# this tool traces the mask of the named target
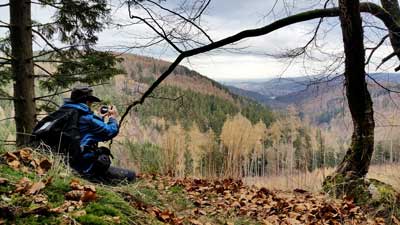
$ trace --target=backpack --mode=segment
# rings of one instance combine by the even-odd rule
[[[31,143],[37,146],[42,143],[48,145],[53,153],[63,154],[69,158],[67,158],[71,163],[71,160],[76,159],[80,151],[80,140],[81,138],[79,128],[79,124],[80,112],[78,109],[70,108],[65,108],[61,107],[61,108],[42,119],[34,128],[32,134],[32,138]]]

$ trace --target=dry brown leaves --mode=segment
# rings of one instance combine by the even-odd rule
[[[96,200],[96,191],[95,186],[91,185],[81,185],[79,181],[79,180],[74,179],[70,182],[70,186],[72,190],[68,192],[65,194],[65,198],[68,200],[72,200],[77,201],[87,202]]]
[[[142,176],[143,179],[149,179],[151,184],[155,187],[161,187],[166,190],[175,186],[181,186],[185,191],[185,195],[193,202],[196,207],[189,215],[184,218],[180,217],[176,222],[172,219],[177,218],[173,212],[158,209],[157,207],[145,205],[133,197],[128,200],[132,206],[152,214],[161,221],[171,224],[181,224],[183,220],[195,225],[199,225],[204,224],[198,218],[202,216],[210,216],[217,215],[226,218],[241,216],[249,217],[263,224],[277,224],[281,225],[310,224],[316,225],[321,224],[330,224],[334,225],[347,224],[386,224],[382,218],[369,219],[360,208],[354,204],[352,199],[333,200],[322,194],[312,194],[306,191],[298,189],[291,193],[283,192],[271,191],[265,188],[260,188],[245,186],[241,180],[228,179],[211,181],[198,179],[188,179],[176,180],[172,178],[160,177],[159,178]],[[397,224],[397,218],[392,218],[393,223]]]
[[[29,178],[24,177],[21,179],[16,183],[14,193],[20,193],[26,195],[33,195],[37,194],[48,185],[51,183],[52,177],[50,177],[46,179],[41,180],[37,182],[33,183]]]
[[[39,158],[33,156],[33,150],[30,148],[23,148],[13,152],[7,152],[2,155],[8,165],[13,168],[17,170],[20,170],[26,172],[30,170],[28,169],[33,169],[37,174],[42,175],[46,173],[51,168],[52,164],[48,159],[43,157],[39,159]]]
[[[54,208],[50,208],[48,204],[49,203],[48,198],[45,194],[41,194],[41,191],[49,185],[52,181],[52,177],[44,178],[36,182],[32,182],[28,177],[24,177],[11,186],[14,186],[14,190],[7,194],[20,194],[37,205],[37,207],[26,209],[22,209],[14,210],[12,206],[8,206],[0,207],[0,211],[11,211],[4,217],[14,218],[17,214],[20,216],[25,216],[35,214],[39,214],[41,215],[51,213],[71,213],[72,216],[82,215],[87,212],[80,210],[85,202],[93,201],[97,199],[95,186],[91,185],[81,185],[79,180],[72,180],[70,183],[71,191],[65,193],[65,197],[66,201],[58,207]],[[12,152],[8,152],[2,155],[8,165],[16,170],[27,171],[31,169],[35,172],[40,175],[46,174],[49,169],[51,168],[52,164],[47,158],[41,157],[37,154],[33,154],[32,148],[25,148]],[[8,179],[0,178],[0,185],[5,185],[9,183]],[[118,223],[119,218],[112,218]],[[5,195],[2,195],[2,198],[9,198]]]

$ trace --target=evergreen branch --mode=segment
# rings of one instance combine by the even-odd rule
[[[40,36],[42,40],[48,45],[56,52],[62,57],[64,57],[64,55],[60,50],[60,49],[56,47],[51,43],[50,42],[45,36],[44,38],[44,35],[37,31],[38,30],[32,29],[32,32],[38,35],[39,35],[39,38]]]
[[[246,38],[255,37],[265,35],[279,29],[293,24],[323,17],[339,17],[339,7],[332,7],[334,8],[316,9],[296,14],[276,21],[268,25],[259,28],[246,30],[240,32],[236,34],[212,43],[180,53],[173,63],[169,66],[167,70],[162,73],[148,88],[140,98],[129,105],[122,116],[119,122],[119,126],[120,126],[131,109],[137,105],[142,104],[149,95],[158,87],[160,83],[168,77],[183,59],[206,52],[231,44]],[[360,3],[360,11],[369,13],[382,20],[382,21],[389,30],[397,33],[400,29],[399,25],[395,21],[390,14],[389,14],[378,5],[371,3]],[[128,7],[130,16],[131,16],[130,7]]]
[[[189,23],[198,29],[202,33],[206,36],[208,40],[212,43],[214,41],[211,38],[204,30],[191,20],[187,18],[186,18],[180,14],[164,7],[157,3],[151,0],[146,0],[149,2],[150,2],[155,5],[162,9],[175,15],[187,22]],[[209,1],[207,5],[208,5],[210,1]]]
[[[56,107],[60,107],[60,105],[54,101],[49,99],[37,99],[37,101],[42,101],[50,103],[56,106]]]
[[[11,4],[9,3],[5,3],[7,4],[0,4],[0,7],[7,7]]]
[[[62,94],[67,93],[72,91],[72,89],[68,89],[60,92],[57,92],[52,94],[36,97],[35,96],[34,100],[39,100],[55,96]],[[106,82],[106,83],[95,84],[93,85],[89,85],[89,87],[93,87],[100,86],[107,84],[110,84]]]
[[[7,100],[12,101],[16,100],[16,98],[9,96],[11,97],[0,97],[0,100]]]
[[[1,118],[0,122],[10,120],[15,119],[15,117],[10,117],[2,119]]]
[[[68,49],[74,47],[81,47],[85,45],[69,45],[71,46],[66,46],[54,49],[51,51],[46,51],[43,53],[36,55],[31,58],[32,59],[38,58],[46,55],[51,54],[55,52],[59,53],[60,51],[63,57],[64,55],[61,51],[65,49]]]
[[[10,143],[14,143],[17,141],[13,140],[0,140],[0,142]]]
[[[49,77],[53,77],[51,76],[55,75],[43,67],[36,63],[34,63],[34,66],[38,67],[38,68],[47,74],[48,74]]]
[[[52,94],[42,96],[36,97],[35,96],[34,100],[40,100],[51,97],[60,95],[66,93],[73,91],[71,90],[73,89],[69,89],[64,91],[54,93]]]
[[[50,6],[54,8],[59,9],[59,10],[63,8],[62,7],[61,4],[57,5],[58,4],[53,4],[47,1],[48,2],[43,2],[40,0],[38,2],[30,1],[30,3],[39,5],[44,6]]]

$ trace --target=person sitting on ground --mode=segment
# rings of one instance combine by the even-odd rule
[[[80,144],[80,154],[77,155],[78,159],[72,160],[76,163],[71,164],[71,167],[85,177],[91,180],[105,183],[126,180],[130,182],[134,181],[136,177],[135,173],[129,170],[110,166],[111,162],[110,157],[112,157],[109,149],[105,147],[98,147],[98,143],[101,142],[110,140],[118,134],[119,130],[118,124],[116,118],[119,115],[115,106],[110,106],[107,112],[98,116],[91,111],[91,107],[94,102],[101,102],[101,100],[93,95],[93,89],[87,86],[82,86],[73,88],[69,99],[65,99],[64,105],[61,107],[68,108],[73,108],[79,110],[81,116],[79,118]],[[104,122],[104,118],[108,118],[108,123]]]

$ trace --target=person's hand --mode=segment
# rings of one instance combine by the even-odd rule
[[[109,117],[111,117],[115,119],[117,118],[118,114],[117,108],[113,105],[109,107],[109,109],[108,113]]]

